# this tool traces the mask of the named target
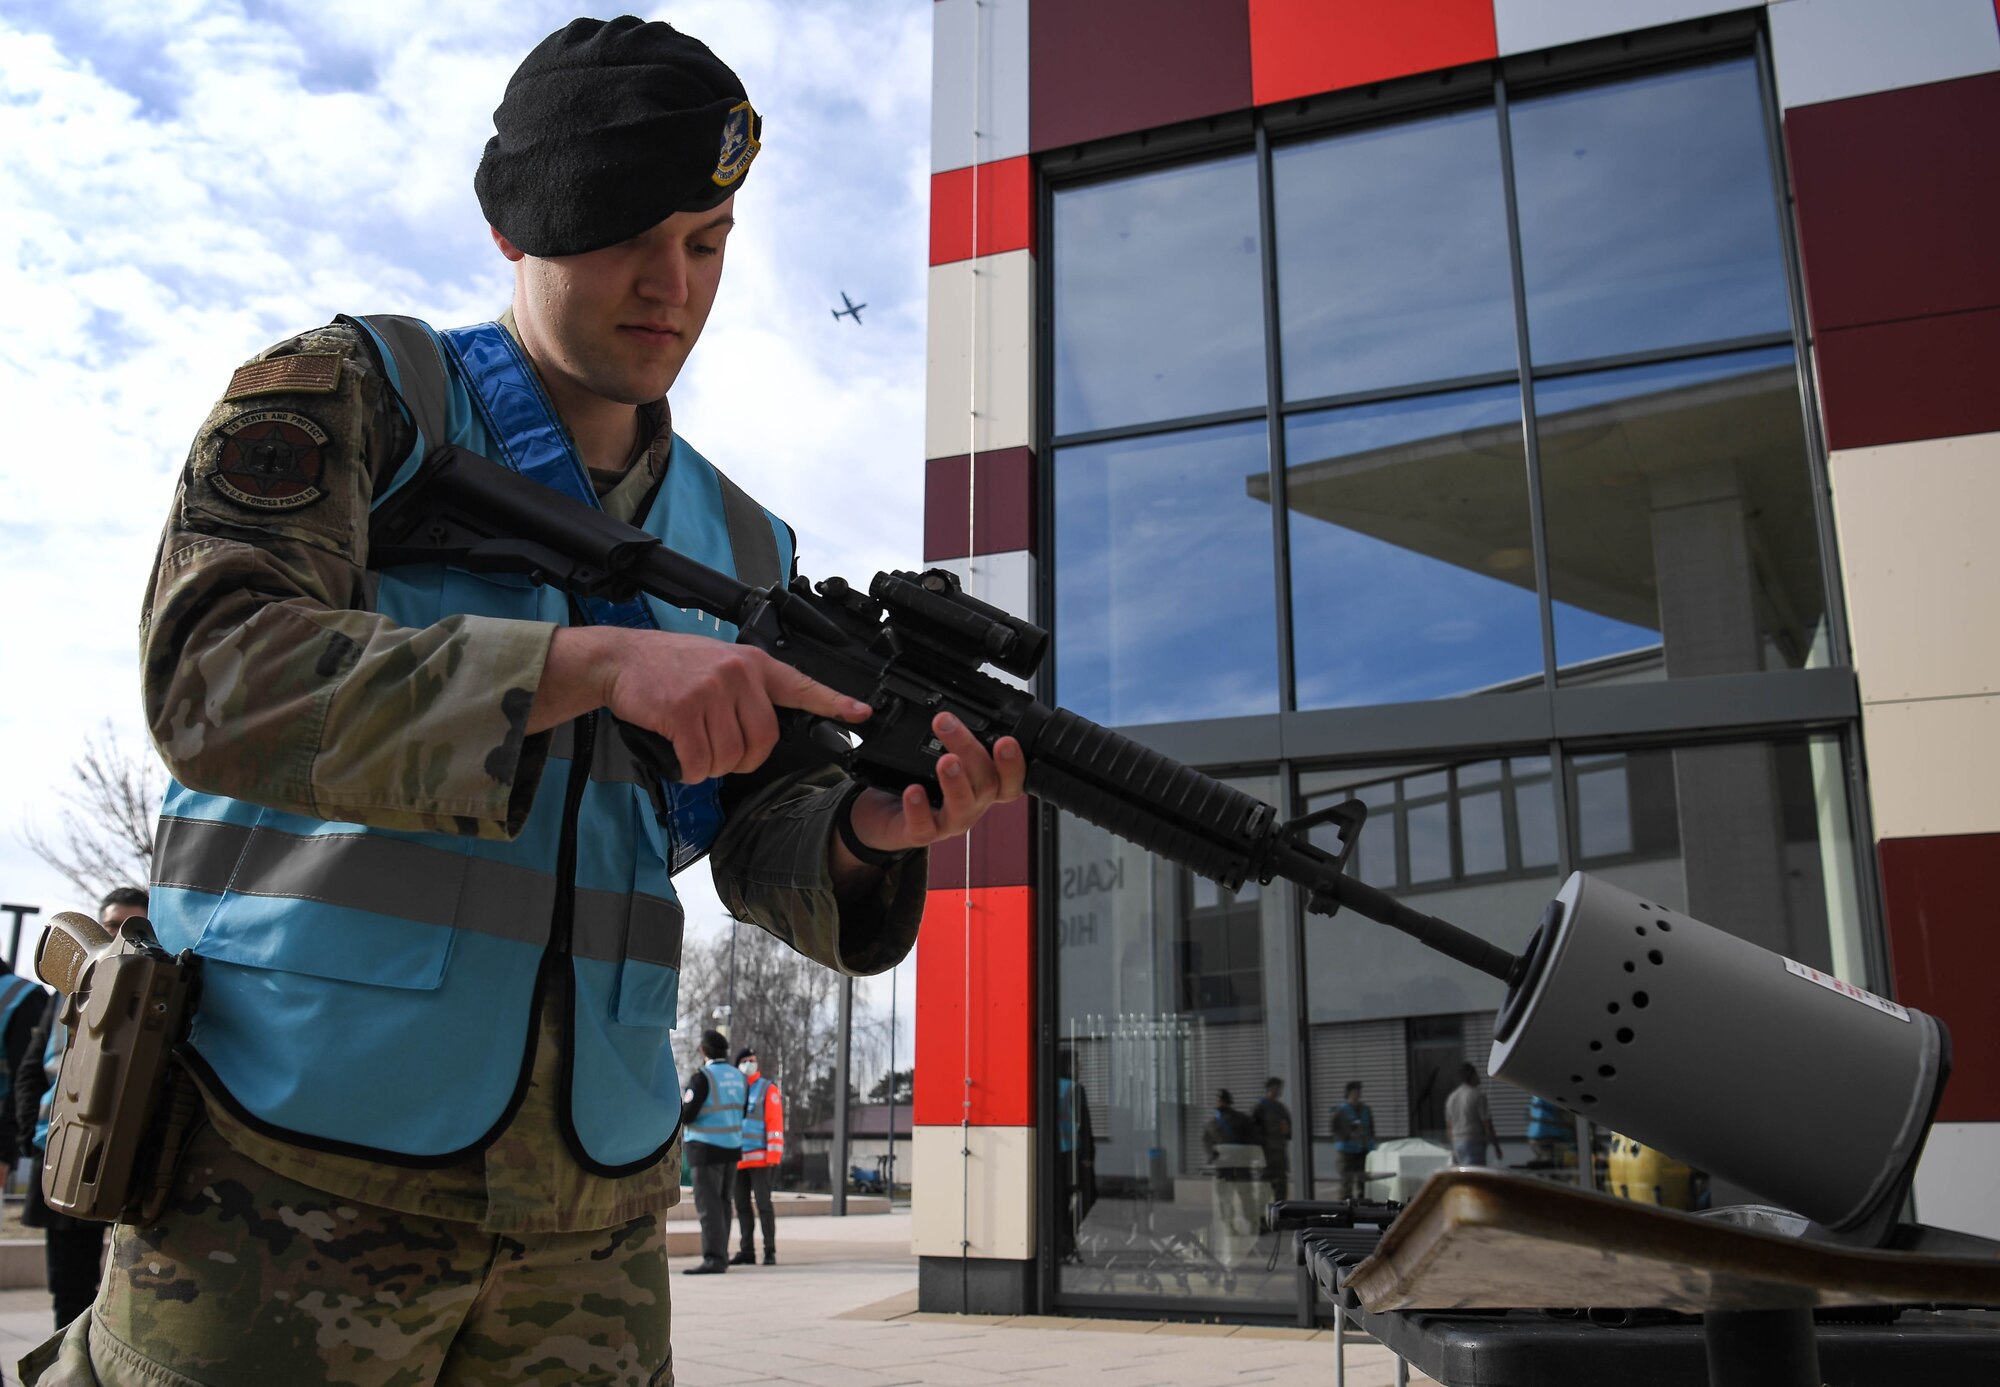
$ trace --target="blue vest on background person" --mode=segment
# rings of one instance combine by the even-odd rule
[[[38,984],[19,974],[9,972],[0,983],[0,1035],[4,1035],[5,1030],[29,995],[43,992]],[[10,1066],[0,1063],[0,1086],[0,1101],[6,1101],[11,1095],[12,1074]]]
[[[1337,1151],[1349,1154],[1365,1154],[1373,1144],[1373,1132],[1372,1111],[1367,1104],[1357,1105],[1344,1101],[1336,1110],[1336,1115],[1345,1114],[1351,1123],[1349,1131],[1359,1131],[1361,1135],[1339,1138],[1334,1144]]]
[[[771,1081],[760,1073],[756,1079],[749,1082],[744,1103],[740,1132],[740,1148],[746,1156],[763,1154],[766,1146],[765,1097],[771,1086]]]
[[[734,1150],[742,1150],[746,1095],[746,1084],[741,1071],[732,1064],[718,1060],[705,1063],[701,1068],[708,1079],[708,1091],[703,1104],[686,1130],[686,1140]]]
[[[1071,1153],[1076,1146],[1075,1086],[1070,1078],[1059,1078],[1057,1088],[1056,1117],[1058,1148],[1061,1153]]]
[[[57,992],[50,995],[49,1005],[57,1010],[57,1019],[52,1021],[41,1059],[47,1082],[38,1105],[37,1120],[31,1143],[37,1151],[45,1151],[53,1106],[57,1091],[56,1081],[68,1040],[67,1028],[60,1020],[60,1009],[64,1002],[63,994]]]
[[[1530,1141],[1575,1141],[1577,1134],[1574,1123],[1556,1104],[1538,1095],[1531,1095],[1527,1115],[1527,1136]]]
[[[190,1034],[193,1065],[232,1108],[260,1128],[305,1145],[438,1166],[480,1148],[497,1135],[526,1076],[539,972],[571,987],[567,1136],[581,1165],[600,1174],[624,1174],[657,1162],[677,1132],[682,1087],[668,1042],[676,1021],[683,914],[669,876],[708,850],[721,826],[716,785],[662,785],[605,715],[557,728],[529,815],[514,841],[388,830],[291,814],[171,783],[161,817],[150,918],[169,952],[191,947],[202,960],[202,991]],[[458,358],[433,329],[410,318],[362,323],[420,435],[376,504],[406,483],[437,439],[499,461],[536,445],[534,437],[495,439],[478,392],[478,363],[516,358],[512,401],[546,399],[500,325],[451,332]],[[751,582],[784,581],[793,565],[791,533],[676,436],[666,474],[640,525],[678,553]],[[381,571],[376,609],[403,626],[422,628],[459,613],[571,625],[569,599],[522,576],[424,564]],[[734,640],[734,626],[641,597],[658,629]],[[732,533],[762,545],[758,516],[775,542],[777,573],[741,572]],[[572,813],[573,889],[556,875]],[[541,429],[540,442],[568,446],[561,426]]]

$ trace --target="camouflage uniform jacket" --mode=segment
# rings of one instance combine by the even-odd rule
[[[390,829],[508,838],[519,832],[535,794],[553,734],[524,734],[554,627],[536,622],[453,615],[423,629],[400,627],[373,609],[367,549],[370,500],[411,446],[412,431],[360,332],[338,323],[283,342],[241,368],[196,437],[161,545],[141,624],[142,679],[149,726],[168,767],[184,784],[293,813]],[[258,1162],[327,1191],[395,1209],[479,1222],[501,1233],[607,1227],[641,1209],[665,1207],[678,1195],[675,1153],[648,1170],[618,1178],[587,1173],[570,1155],[557,1122],[560,1051],[567,1026],[556,999],[545,995],[528,1084],[515,1116],[486,1149],[448,1168],[417,1169],[313,1150],[260,1131],[213,1093],[209,1107],[224,1137]],[[846,973],[869,974],[894,966],[915,941],[926,884],[922,853],[885,872],[876,893],[863,902],[836,900],[826,857],[840,781],[823,774],[774,783],[732,812],[710,854],[714,880],[725,906],[817,961]],[[664,403],[641,411],[643,449],[601,502],[613,517],[631,519],[665,469],[673,437]],[[291,470],[244,467],[248,443],[261,438],[290,446],[303,461]]]

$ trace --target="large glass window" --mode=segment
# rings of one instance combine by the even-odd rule
[[[1883,989],[1887,980],[1871,976],[1855,888],[1854,841],[1842,752],[1836,735],[1820,735],[1571,755],[1566,763],[1579,868],[1777,952],[1866,988]]]
[[[1537,422],[1559,672],[1563,683],[1747,673],[1822,665],[1828,660],[1827,614],[1792,350],[1780,347],[1561,377],[1536,384]]]
[[[1065,190],[1055,198],[1053,358],[1056,432],[1069,434],[1261,405],[1266,398],[1256,165],[1246,155]]]
[[[1062,1291],[1099,1296],[1156,1296],[1252,1304],[1268,1314],[1296,1297],[1293,1268],[1274,1252],[1279,1235],[1262,1231],[1262,1210],[1272,1197],[1294,1192],[1278,1113],[1291,1111],[1293,1020],[1286,1002],[1290,930],[1276,893],[1228,893],[1066,814],[1058,823],[1062,877],[1057,1051],[1058,1101],[1066,1117],[1057,1155],[1057,1237]],[[1267,801],[1276,796],[1276,783],[1264,776],[1231,783]],[[1273,1078],[1279,1080],[1272,1106],[1263,1103]]]
[[[1845,677],[1814,672],[1844,659],[1824,558],[1765,102],[1745,23],[1744,56],[1699,55],[1584,81],[1511,60],[1488,89],[1468,70],[1437,86],[1441,106],[1364,128],[1301,107],[1255,113],[1264,132],[1136,172],[1105,165],[1053,193],[1048,436],[1037,440],[1051,487],[1056,701],[1110,726],[1153,726],[1188,761],[1231,767],[1251,793],[1298,813],[1359,799],[1369,810],[1349,867],[1360,880],[1517,951],[1570,870],[1587,871],[1862,986],[1884,986],[1850,802],[1856,725],[1836,709]],[[1465,1063],[1484,1071],[1503,985],[1351,912],[1309,917],[1290,886],[1228,892],[1065,816],[1049,883],[1059,899],[1055,1283],[1072,1305],[1167,1298],[1191,1313],[1295,1305],[1292,1271],[1250,1212],[1272,1194],[1409,1196],[1424,1170],[1447,1159],[1444,1104]],[[1527,1095],[1486,1078],[1503,1163],[1588,1174],[1574,1143],[1526,1144]],[[1251,1118],[1269,1078],[1297,1137],[1289,1149]],[[1620,683],[1728,678],[1673,702]],[[1353,1103],[1365,1108],[1374,1154],[1355,1151]],[[1272,216],[1269,251],[1258,239],[1260,197]]]
[[[1543,658],[1518,387],[1511,385],[1350,406],[1289,416],[1285,428],[1295,640],[1293,654],[1299,708],[1385,703],[1460,695],[1520,681],[1540,683]],[[1268,493],[1263,475],[1251,478],[1252,494]]]
[[[1791,330],[1785,275],[1755,66],[1745,58],[1519,99],[1510,108],[1531,352],[1537,364],[1590,359]]]
[[[1516,366],[1516,339],[1496,117],[1490,107],[1349,133],[1277,149],[1271,157],[1285,398],[1300,400],[1511,370]]]
[[[1056,545],[1062,567],[1056,606],[1056,667],[1062,704],[1105,724],[1133,724],[1274,712],[1278,706],[1269,507],[1246,493],[1244,477],[1268,475],[1265,428],[1250,422],[1062,449],[1055,457]]]

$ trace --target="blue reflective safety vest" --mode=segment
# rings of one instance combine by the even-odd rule
[[[763,1153],[766,1146],[765,1097],[771,1087],[771,1081],[760,1073],[757,1078],[749,1082],[743,1110],[740,1135],[740,1148],[746,1156]]]
[[[744,1076],[734,1065],[723,1061],[711,1061],[701,1066],[709,1084],[705,1100],[686,1130],[686,1140],[734,1150],[742,1149],[746,1091]]]
[[[60,1019],[60,1010],[64,1003],[63,994],[57,993],[50,996],[49,1005],[56,1010],[41,1057],[46,1083],[38,1105],[37,1120],[32,1139],[33,1146],[39,1151],[45,1151],[53,1106],[57,1091],[56,1082],[68,1040],[67,1028]]]
[[[1057,1088],[1056,1121],[1059,1153],[1070,1153],[1076,1146],[1075,1088],[1072,1079],[1059,1078]]]
[[[9,973],[0,983],[0,1035],[4,1035],[5,1030],[29,996],[43,991],[38,984],[16,973]],[[8,1101],[11,1097],[12,1072],[9,1066],[0,1063],[0,1085],[0,1101]]]
[[[591,715],[556,730],[527,821],[513,841],[381,829],[293,814],[171,783],[160,820],[150,918],[167,950],[193,949],[202,960],[202,990],[188,1040],[193,1067],[251,1125],[301,1144],[419,1165],[441,1165],[482,1148],[502,1130],[530,1060],[539,974],[571,989],[567,1137],[584,1168],[612,1176],[646,1168],[663,1156],[678,1127],[681,1084],[671,1052],[684,918],[669,876],[709,849],[722,822],[716,785],[663,785],[610,719]],[[420,436],[376,503],[394,493],[440,440],[499,461],[539,445],[526,427],[497,437],[490,421],[542,393],[520,353],[499,324],[441,334],[411,318],[360,321]],[[784,581],[792,566],[792,533],[677,437],[663,481],[640,524],[674,551],[758,585]],[[381,570],[375,608],[402,625],[421,628],[460,614],[570,625],[568,598],[523,576],[422,564]],[[734,626],[640,597],[658,629],[734,640]],[[480,375],[468,342],[499,367],[499,386]],[[567,433],[554,423],[538,441],[568,446]]]

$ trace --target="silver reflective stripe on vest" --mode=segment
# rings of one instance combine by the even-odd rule
[[[362,320],[384,338],[399,368],[401,398],[427,447],[447,438],[447,381],[444,362],[428,329],[417,319],[399,315],[367,315]]]
[[[516,942],[546,944],[555,896],[554,880],[529,868],[367,833],[302,835],[191,818],[162,818],[156,842],[155,883],[216,894],[309,898],[334,906],[463,929]],[[650,896],[579,889],[576,893],[572,951],[582,957],[612,962],[622,957],[678,968],[685,920],[679,904]]]

